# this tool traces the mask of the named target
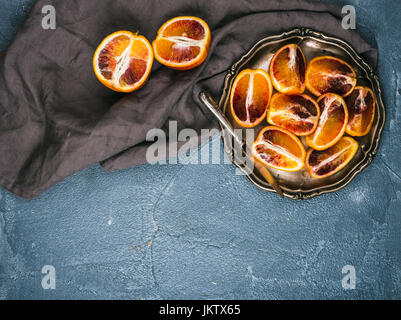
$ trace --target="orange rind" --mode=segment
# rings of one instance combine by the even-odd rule
[[[277,93],[272,97],[268,111],[267,119],[268,123],[284,128],[293,133],[299,136],[303,136],[311,134],[316,129],[320,114],[320,110],[318,104],[310,97],[304,94],[302,95],[288,95]]]

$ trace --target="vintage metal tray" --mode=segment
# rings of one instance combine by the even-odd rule
[[[279,35],[267,37],[258,42],[253,48],[231,67],[226,76],[223,91],[218,105],[234,128],[240,128],[233,119],[230,110],[230,92],[234,79],[240,71],[246,68],[260,68],[267,71],[272,57],[279,48],[288,43],[296,43],[301,47],[308,62],[317,55],[330,55],[341,58],[354,67],[358,78],[358,84],[370,87],[375,94],[376,104],[375,119],[370,133],[364,137],[356,138],[360,145],[357,153],[353,159],[346,167],[330,177],[319,179],[312,179],[305,169],[298,172],[286,172],[270,169],[272,174],[280,184],[285,196],[294,199],[307,199],[322,194],[336,191],[344,187],[359,173],[371,163],[378,149],[381,134],[385,121],[385,109],[382,98],[379,80],[372,67],[367,64],[356,52],[351,46],[344,41],[307,28],[298,28]],[[249,168],[236,162],[233,156],[232,162],[241,169],[255,185],[264,190],[274,192],[273,188],[268,184],[258,171]],[[228,140],[233,138],[223,131],[223,138],[226,151],[230,153]],[[268,123],[264,121],[256,129],[256,133]],[[246,141],[249,145],[254,141]]]

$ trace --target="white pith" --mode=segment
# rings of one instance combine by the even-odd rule
[[[276,115],[288,117],[288,120],[292,120],[302,122],[310,123],[314,123],[314,120],[316,117],[304,119],[295,114],[290,112],[274,111],[275,112],[271,112],[271,118]]]
[[[327,72],[319,71],[319,74],[321,74],[323,79],[326,81],[330,78],[343,78],[347,80],[346,84],[350,84],[353,85],[355,79],[356,78],[351,76],[339,74],[335,72]]]
[[[119,82],[121,77],[129,67],[130,65],[131,57],[130,59],[130,54],[132,47],[133,43],[133,39],[131,39],[129,44],[127,47],[120,56],[116,58],[117,62],[116,67],[113,74],[112,81],[115,86],[119,86]]]
[[[311,114],[308,109],[301,105],[297,104],[297,106],[305,113],[309,113],[310,117],[306,119],[304,119],[300,117],[296,114],[290,111],[290,108],[292,108],[292,106],[290,107],[286,106],[284,111],[281,109],[270,111],[270,118],[273,118],[274,115],[285,116],[290,119],[288,120],[293,120],[301,122],[314,123],[314,122],[317,117],[312,115]]]
[[[289,60],[288,64],[289,68],[295,71],[296,63],[296,47],[294,46],[289,46]]]
[[[249,82],[248,87],[246,100],[245,105],[247,117],[246,123],[250,123],[251,121],[249,112],[249,108],[250,106],[253,102],[253,92],[254,78],[254,74],[250,74]]]
[[[202,47],[205,45],[206,41],[205,39],[199,40],[197,40],[185,37],[186,36],[164,36],[164,35],[160,38],[166,39],[175,43],[175,45],[182,46],[182,47],[195,46]]]
[[[363,88],[362,87],[359,91],[359,93],[358,97],[361,102],[361,108],[363,111],[366,110],[367,105],[365,99],[368,92],[369,91]]]

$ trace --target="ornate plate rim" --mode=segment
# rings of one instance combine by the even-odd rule
[[[304,191],[300,189],[294,191],[283,188],[284,195],[289,198],[294,199],[309,199],[320,195],[337,191],[345,187],[362,171],[372,162],[378,150],[380,143],[381,135],[385,124],[386,116],[379,79],[373,68],[345,41],[335,37],[329,36],[321,32],[308,28],[296,28],[278,35],[269,36],[259,41],[229,69],[225,77],[223,90],[219,102],[219,108],[225,113],[226,101],[230,92],[232,83],[240,68],[253,57],[260,47],[271,42],[288,39],[294,37],[314,38],[320,41],[324,41],[338,46],[348,53],[349,55],[360,68],[365,71],[367,77],[373,85],[373,90],[376,96],[376,102],[379,118],[378,117],[377,129],[373,138],[373,142],[368,150],[363,152],[364,156],[350,171],[344,178],[330,185],[318,187],[308,191]],[[248,178],[253,184],[262,189],[271,192],[275,192],[272,187],[261,185],[253,172],[237,163],[231,155],[231,160]],[[227,137],[222,133],[223,142],[226,152],[230,153],[230,149],[227,145],[226,141]]]

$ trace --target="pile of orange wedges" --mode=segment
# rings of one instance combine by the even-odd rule
[[[355,71],[347,62],[332,56],[316,56],[307,63],[301,48],[297,45],[292,43],[284,46],[275,52],[271,60],[268,72],[261,69],[246,69],[240,72],[234,81],[230,96],[230,105],[233,118],[241,127],[250,128],[258,125],[265,121],[269,124],[260,131],[252,146],[252,153],[256,160],[272,168],[285,171],[299,171],[305,167],[312,178],[322,178],[330,176],[342,169],[353,159],[360,145],[353,137],[359,137],[368,134],[372,126],[375,113],[375,98],[371,88],[357,85],[357,76]]]

